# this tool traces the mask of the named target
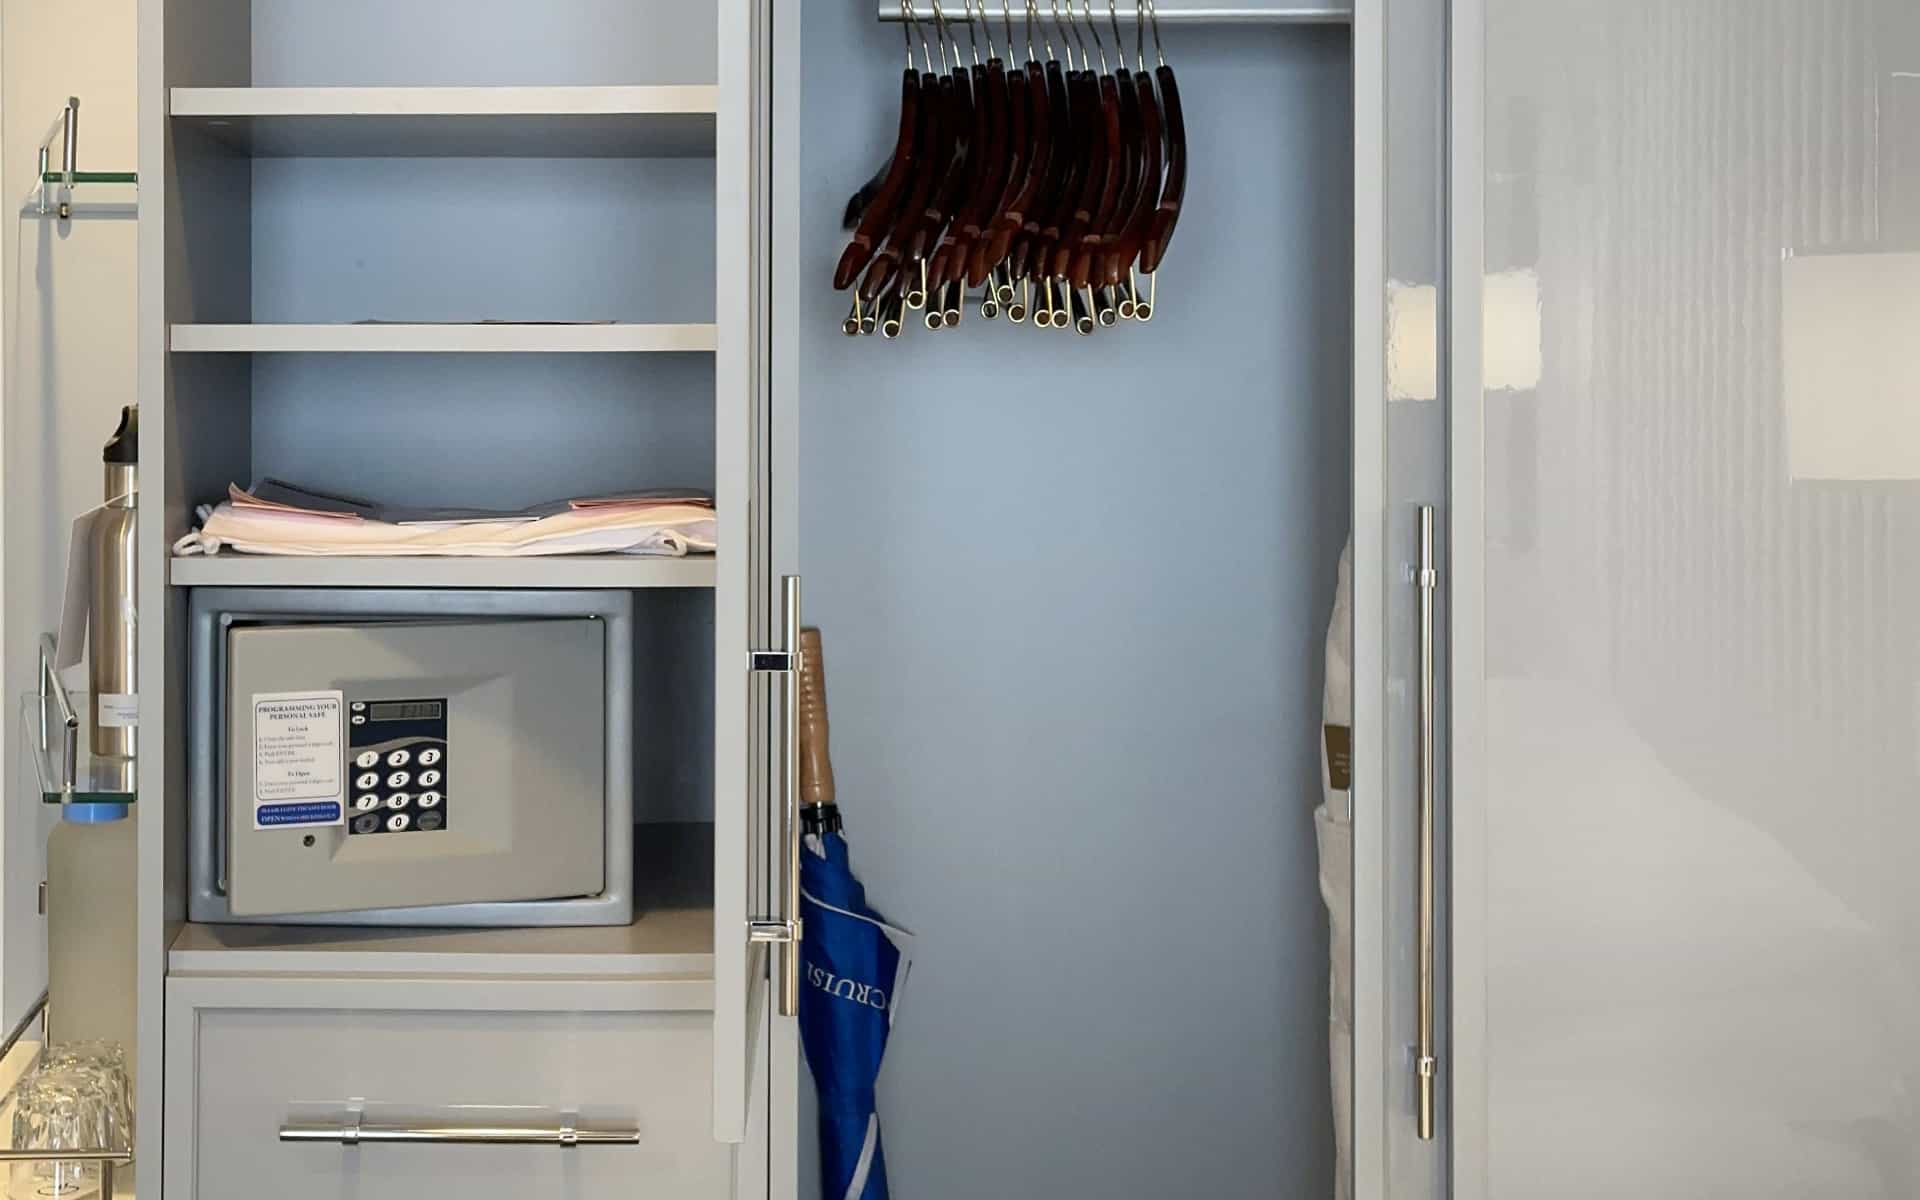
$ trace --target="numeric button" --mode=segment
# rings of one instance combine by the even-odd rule
[[[404,767],[410,763],[412,757],[410,751],[403,749],[397,749],[388,754],[386,760],[388,765],[394,767]]]
[[[363,790],[372,789],[378,787],[380,782],[380,777],[376,772],[368,771],[358,776],[356,780],[356,788]]]
[[[435,766],[441,761],[442,753],[438,748],[430,747],[421,751],[418,757],[418,762],[424,766]]]

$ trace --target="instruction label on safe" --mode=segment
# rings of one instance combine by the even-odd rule
[[[254,694],[254,829],[287,828],[341,825],[344,821],[346,790],[343,726],[344,695],[341,691]]]

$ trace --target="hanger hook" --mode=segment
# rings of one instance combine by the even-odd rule
[[[984,65],[979,50],[979,25],[974,21],[972,0],[963,0],[964,21],[968,27],[973,65],[977,67]],[[988,57],[992,58],[991,27],[987,29],[988,37]],[[985,0],[982,0],[983,12]]]
[[[1082,0],[1085,21],[1099,54],[1102,74],[1111,75],[1111,71],[1104,45],[1098,30],[1092,7],[1092,0]]]
[[[1118,23],[1117,8],[1117,0],[1108,0],[1109,16],[1116,47],[1116,53],[1122,73],[1125,73],[1124,44],[1121,29]]]
[[[1004,38],[1006,45],[1006,60],[1010,68],[1015,59],[1015,39],[1013,25],[1013,18],[1010,7],[1010,0],[1002,0],[1004,27]],[[982,0],[983,16],[985,11],[986,0]]]
[[[947,44],[950,35],[941,5],[940,0],[931,0],[936,32],[936,42],[939,47],[941,68],[943,72],[949,71]],[[955,47],[955,55],[956,61],[958,55],[956,42]]]
[[[1086,60],[1086,49],[1077,27],[1073,22],[1072,1],[1068,0],[1067,17],[1062,28],[1062,46],[1065,53],[1068,70],[1073,71],[1072,46],[1068,44],[1067,39],[1070,35],[1074,43],[1080,46],[1083,64]],[[1056,25],[1061,25],[1060,0],[1049,0]]]
[[[926,40],[924,27],[919,23],[913,0],[902,0],[902,11],[909,29],[908,46],[908,68],[913,66],[911,54],[913,35],[917,33],[922,51],[922,70],[928,74],[932,74],[931,52]]]
[[[1157,7],[1156,0],[1145,0],[1147,10],[1152,27],[1152,33],[1159,65],[1163,68],[1166,64],[1157,15]]]
[[[1026,31],[1030,61],[1035,59],[1033,44],[1033,28],[1036,20],[1039,16],[1038,0],[1027,0],[1026,23],[1027,27]],[[1043,20],[1041,26],[1041,39],[1048,60],[1052,61],[1056,58],[1055,49]]]

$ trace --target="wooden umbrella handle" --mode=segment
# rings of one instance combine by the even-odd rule
[[[799,690],[800,718],[800,782],[802,807],[834,806],[836,791],[830,752],[830,730],[825,684],[821,634],[819,628],[809,627],[801,631],[801,656]]]

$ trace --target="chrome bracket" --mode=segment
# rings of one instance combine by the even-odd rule
[[[796,918],[790,921],[776,921],[758,920],[749,922],[749,941],[753,943],[764,943],[790,945],[799,943],[802,939],[802,921]]]
[[[797,652],[760,650],[749,652],[749,668],[752,673],[761,674],[788,674],[797,672],[800,667],[800,656]]]

